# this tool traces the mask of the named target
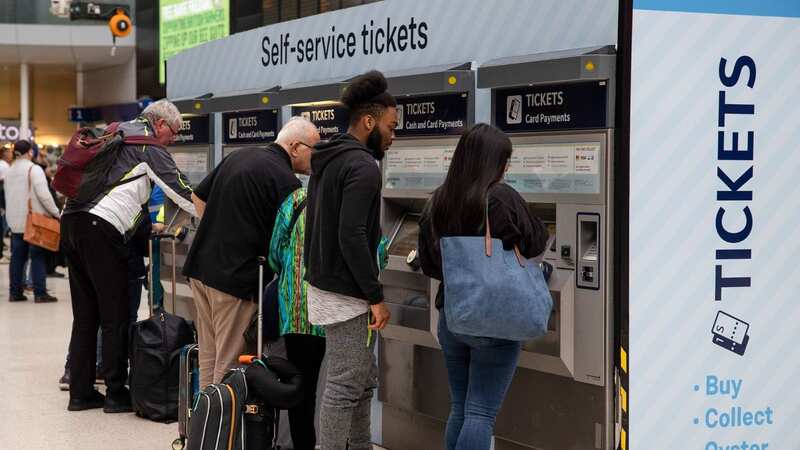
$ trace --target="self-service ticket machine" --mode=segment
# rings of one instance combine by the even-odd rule
[[[533,448],[543,450],[616,448],[613,331],[613,187],[615,57],[608,47],[490,61],[478,68],[478,87],[492,89],[492,123],[511,136],[514,149],[505,181],[522,194],[532,211],[548,224],[550,239],[543,258],[555,267],[549,286],[555,302],[548,335],[524,344],[517,373],[497,421],[495,449]]]
[[[391,312],[390,325],[382,332],[378,347],[379,367],[378,414],[373,415],[373,431],[380,444],[392,450],[439,448],[442,441],[444,420],[449,409],[447,382],[442,356],[435,336],[438,317],[434,302],[438,284],[421,273],[415,259],[419,230],[418,219],[433,190],[443,182],[459,137],[474,121],[475,72],[466,66],[434,68],[402,74],[387,74],[389,90],[398,100],[398,126],[395,131],[396,139],[382,162],[383,179],[381,221],[383,233],[390,239],[387,268],[381,273],[385,301]]]
[[[172,231],[180,226],[188,230],[186,237],[176,245],[176,253],[174,262],[170,244],[165,240],[161,247],[161,278],[164,289],[164,305],[167,311],[173,311],[182,317],[195,318],[195,310],[190,287],[180,275],[185,259],[194,236],[195,223],[188,213],[179,209],[173,202],[165,197],[165,221]],[[172,145],[168,149],[177,166],[184,174],[192,185],[200,183],[212,167],[213,155],[213,128],[208,114],[182,114],[182,125]],[[176,281],[175,305],[172,304],[171,286],[173,265],[177,274]],[[178,101],[179,109],[187,110],[189,105],[183,105]]]
[[[491,89],[491,110],[492,123],[511,135],[514,147],[506,182],[521,192],[531,211],[546,223],[551,238],[542,257],[555,267],[549,285],[554,304],[547,335],[523,344],[518,369],[496,423],[494,445],[495,450],[536,450],[615,449],[613,348],[612,249],[612,191],[614,84],[615,58],[606,49],[598,49],[493,61],[482,65],[477,72],[477,88]],[[449,411],[449,390],[444,360],[435,337],[438,313],[432,305],[438,284],[412,268],[409,253],[416,249],[418,232],[416,217],[432,191],[443,181],[458,137],[403,137],[403,130],[398,130],[398,138],[383,163],[384,180],[382,221],[384,233],[390,233],[389,266],[381,275],[386,301],[392,311],[392,322],[382,334],[379,356],[382,445],[393,450],[442,449],[444,430]],[[401,94],[405,129],[421,122],[407,113],[425,110],[417,101],[405,103]]]

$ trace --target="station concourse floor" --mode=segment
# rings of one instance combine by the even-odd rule
[[[69,413],[66,408],[69,398],[68,392],[59,391],[58,379],[62,377],[72,321],[69,285],[67,278],[47,278],[48,291],[60,300],[55,303],[34,304],[32,293],[26,293],[29,301],[12,303],[8,301],[8,264],[0,264],[0,450],[46,449],[51,450],[144,450],[171,449],[171,444],[177,436],[177,423],[163,424],[140,418],[132,414],[104,414],[101,409]],[[140,319],[148,315],[145,296],[138,313]]]

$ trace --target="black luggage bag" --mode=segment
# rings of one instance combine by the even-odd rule
[[[173,314],[167,313],[162,307],[157,310],[153,310],[152,272],[148,298],[150,309],[150,318],[131,325],[129,333],[130,383],[131,400],[134,412],[140,416],[154,421],[168,423],[178,420],[179,368],[181,350],[186,346],[196,341],[193,323]],[[170,239],[172,252],[174,262],[176,236],[168,234],[153,235],[150,239]],[[174,308],[175,294],[175,267],[172,269],[172,299]],[[150,257],[152,262],[152,240],[149,246]]]

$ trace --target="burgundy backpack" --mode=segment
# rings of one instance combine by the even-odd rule
[[[118,129],[119,123],[114,122],[104,129],[94,128],[82,128],[75,133],[57,164],[57,169],[52,184],[54,189],[68,198],[80,203],[92,202],[98,195],[121,185],[138,179],[142,175],[118,181],[110,185],[107,184],[109,171],[113,165],[118,151],[124,145],[146,145],[164,148],[165,147],[152,136],[125,136],[123,131]]]

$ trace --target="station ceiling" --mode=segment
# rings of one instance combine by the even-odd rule
[[[116,40],[116,48],[112,57],[113,43],[111,33],[105,25],[47,25],[25,24],[0,24],[0,64],[53,64],[74,66],[80,70],[89,70],[118,65],[128,62],[135,54],[135,29],[128,37]]]

